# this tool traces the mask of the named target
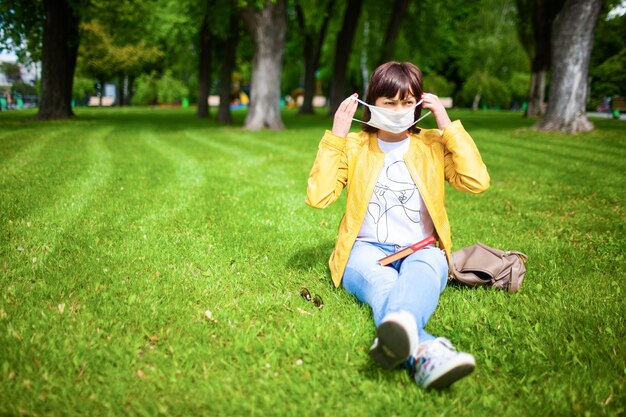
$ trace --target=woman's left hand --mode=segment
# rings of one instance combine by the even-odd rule
[[[436,120],[439,129],[443,131],[451,122],[451,121],[444,106],[436,95],[429,93],[425,93],[421,95],[422,103],[422,108],[430,110],[433,114]]]

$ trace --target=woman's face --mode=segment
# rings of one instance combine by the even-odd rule
[[[399,91],[393,98],[387,97],[381,97],[377,98],[374,104],[376,106],[386,108],[395,111],[399,111],[407,109],[412,107],[416,105],[416,100],[414,96],[410,94],[401,100]]]

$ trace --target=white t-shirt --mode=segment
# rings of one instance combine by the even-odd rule
[[[403,157],[409,148],[410,138],[397,142],[386,142],[378,139],[379,146],[385,154],[385,163],[371,197],[367,212],[357,238],[359,240],[408,246],[433,234],[434,229],[431,218],[426,208],[422,198],[409,172]]]

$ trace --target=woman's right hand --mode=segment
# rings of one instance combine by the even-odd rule
[[[340,137],[346,137],[350,129],[354,115],[358,106],[358,102],[352,98],[358,98],[358,93],[354,93],[340,104],[334,116],[334,120],[332,130],[333,134]]]

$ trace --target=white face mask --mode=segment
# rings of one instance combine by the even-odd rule
[[[372,105],[356,98],[351,98],[366,106],[370,109],[371,116],[369,121],[363,121],[353,118],[356,122],[364,123],[381,130],[393,133],[401,133],[407,130],[412,126],[430,114],[430,111],[415,121],[414,118],[414,113],[415,107],[419,106],[423,100],[421,100],[411,107],[407,109],[399,111],[396,111],[385,108]]]

